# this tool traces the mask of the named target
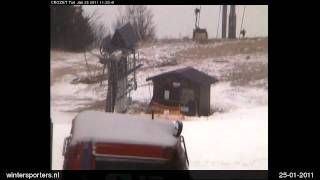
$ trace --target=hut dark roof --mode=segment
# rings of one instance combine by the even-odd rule
[[[137,34],[129,22],[123,26],[115,31],[114,35],[111,41],[112,44],[118,48],[123,49],[134,49],[134,48],[136,44],[139,40],[139,38]]]
[[[103,39],[102,43],[102,47],[101,47],[104,51],[109,52],[109,53],[114,51],[115,49],[116,48],[112,45],[111,40],[111,36],[109,35]]]
[[[147,81],[152,80],[160,79],[171,75],[176,75],[184,77],[194,82],[201,84],[212,84],[217,82],[218,80],[216,77],[210,76],[206,74],[191,67],[186,67],[184,68],[183,68],[167,72],[154,76],[150,77],[146,79]]]

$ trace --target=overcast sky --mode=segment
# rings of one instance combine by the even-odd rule
[[[194,9],[201,6],[197,5],[149,5],[148,7],[151,9],[154,15],[154,20],[156,27],[156,34],[158,38],[163,38],[167,37],[176,38],[187,36],[191,37],[195,21]],[[268,5],[236,5],[237,23],[237,36],[238,36],[240,29],[244,7],[246,8],[245,11],[243,23],[243,28],[247,30],[246,36],[251,37],[264,36],[268,36]],[[206,28],[208,32],[209,38],[216,38],[218,21],[220,5],[202,5],[201,7],[200,28]],[[102,17],[98,20],[105,24],[108,28],[112,29],[112,25],[118,13],[118,9],[122,6],[114,5],[107,6],[83,6],[85,13],[91,14],[96,9],[101,16]],[[221,14],[220,17],[218,37],[221,37]]]

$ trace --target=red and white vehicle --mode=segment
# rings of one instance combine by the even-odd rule
[[[149,117],[124,114],[120,114],[91,111],[86,111],[77,115],[73,122],[70,136],[65,139],[63,154],[65,156],[63,169],[68,170],[96,170],[94,169],[118,170],[122,169],[127,170],[152,170],[179,169],[183,170],[188,169],[189,164],[184,139],[181,135],[182,127],[182,122],[178,121],[173,122],[166,120],[152,119]]]

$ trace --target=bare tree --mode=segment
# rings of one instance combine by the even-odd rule
[[[93,37],[94,35],[94,40],[91,48],[90,49],[99,47],[104,37],[108,35],[109,34],[109,30],[105,25],[100,19],[101,19],[103,14],[98,12],[99,8],[97,8],[91,13],[84,16],[87,17],[89,21],[90,25],[92,29]]]
[[[109,30],[104,24],[100,23],[96,23],[92,25],[95,38],[94,45],[94,47],[98,47],[100,46],[102,42],[104,37],[105,37],[110,33]]]
[[[113,23],[113,28],[116,29],[125,24],[129,22],[130,22],[133,27],[136,31],[138,35],[142,40],[147,40],[156,38],[155,37],[155,26],[153,20],[153,14],[151,10],[145,5],[129,5],[124,7],[124,9],[120,6],[118,10],[118,16],[114,24]]]

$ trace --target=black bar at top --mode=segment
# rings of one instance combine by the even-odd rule
[[[239,1],[231,0],[217,0],[213,1],[203,0],[186,0],[180,1],[182,0],[177,1],[167,0],[157,0],[153,1],[137,0],[61,0],[50,0],[49,3],[51,5],[200,5],[198,4],[207,5],[268,5],[270,1],[264,0],[237,0]]]

